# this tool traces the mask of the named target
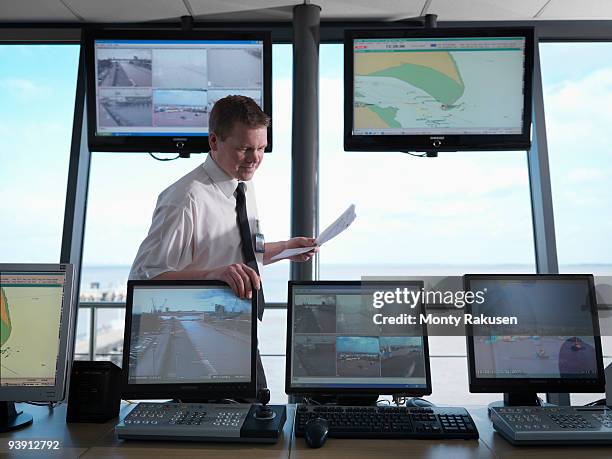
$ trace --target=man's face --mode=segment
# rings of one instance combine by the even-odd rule
[[[264,155],[264,150],[267,145],[267,127],[251,128],[242,123],[236,123],[233,128],[230,135],[223,141],[215,133],[210,133],[209,137],[209,141],[211,149],[211,154],[216,163],[231,177],[241,181],[246,181],[250,180],[261,163]]]

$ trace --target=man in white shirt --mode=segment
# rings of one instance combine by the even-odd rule
[[[267,144],[267,128],[271,120],[252,99],[242,96],[229,96],[216,102],[210,114],[209,125],[210,153],[205,162],[163,191],[159,196],[148,235],[140,246],[130,273],[130,279],[193,279],[220,280],[226,282],[240,298],[251,298],[251,291],[261,289],[261,266],[272,262],[271,258],[285,249],[315,246],[314,238],[297,237],[284,241],[264,243],[263,247],[250,249],[257,263],[246,260],[249,247],[243,243],[237,216],[238,193],[243,191],[251,239],[260,231],[254,187],[251,180],[264,157],[264,150]],[[307,261],[315,254],[315,250],[290,258],[294,261]]]

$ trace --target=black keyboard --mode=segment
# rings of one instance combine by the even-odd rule
[[[464,408],[446,407],[430,407],[424,408],[381,406],[362,407],[354,406],[314,406],[298,404],[296,412],[295,425],[295,436],[303,436],[306,424],[310,419],[323,418],[329,422],[329,437],[344,438],[382,438],[455,439],[478,439],[479,435],[476,427],[470,415]]]

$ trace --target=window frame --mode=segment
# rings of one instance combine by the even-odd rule
[[[612,42],[612,20],[578,20],[574,21],[442,21],[437,24],[441,27],[534,26],[536,33],[534,45],[537,57],[534,79],[534,127],[532,147],[528,154],[532,212],[537,273],[558,273],[558,267],[547,144],[539,51],[539,44],[550,42]],[[76,293],[79,294],[89,175],[90,153],[87,147],[83,50],[81,46],[78,72],[67,188],[60,262],[75,264]],[[0,44],[80,44],[82,30],[91,25],[79,23],[0,23]],[[348,28],[368,28],[421,26],[420,24],[410,20],[390,23],[372,22],[322,21],[320,31],[321,43],[342,43],[344,30]],[[272,31],[272,44],[292,43],[293,28],[291,22],[259,23],[256,27]],[[94,358],[96,308],[125,307],[124,303],[78,303],[79,309],[90,309],[90,323],[90,359]],[[196,23],[197,28],[219,28],[254,29],[253,23]],[[272,309],[285,309],[287,303],[269,303],[268,307]],[[121,24],[124,28],[151,27],[146,24]],[[158,23],[155,27],[166,28],[178,27],[172,23]],[[296,212],[308,212],[308,209],[292,209],[290,218],[294,220]],[[117,25],[113,24],[95,24],[100,27]],[[292,276],[300,271],[291,269]],[[314,212],[318,214],[318,204]]]

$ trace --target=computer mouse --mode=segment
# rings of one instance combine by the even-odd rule
[[[306,442],[309,447],[314,448],[320,448],[326,442],[329,430],[329,425],[328,421],[322,418],[316,418],[307,422],[305,428],[304,433],[304,437]]]
[[[435,406],[434,404],[424,399],[416,397],[412,398],[411,398],[406,401],[406,406],[409,407],[431,407]]]

